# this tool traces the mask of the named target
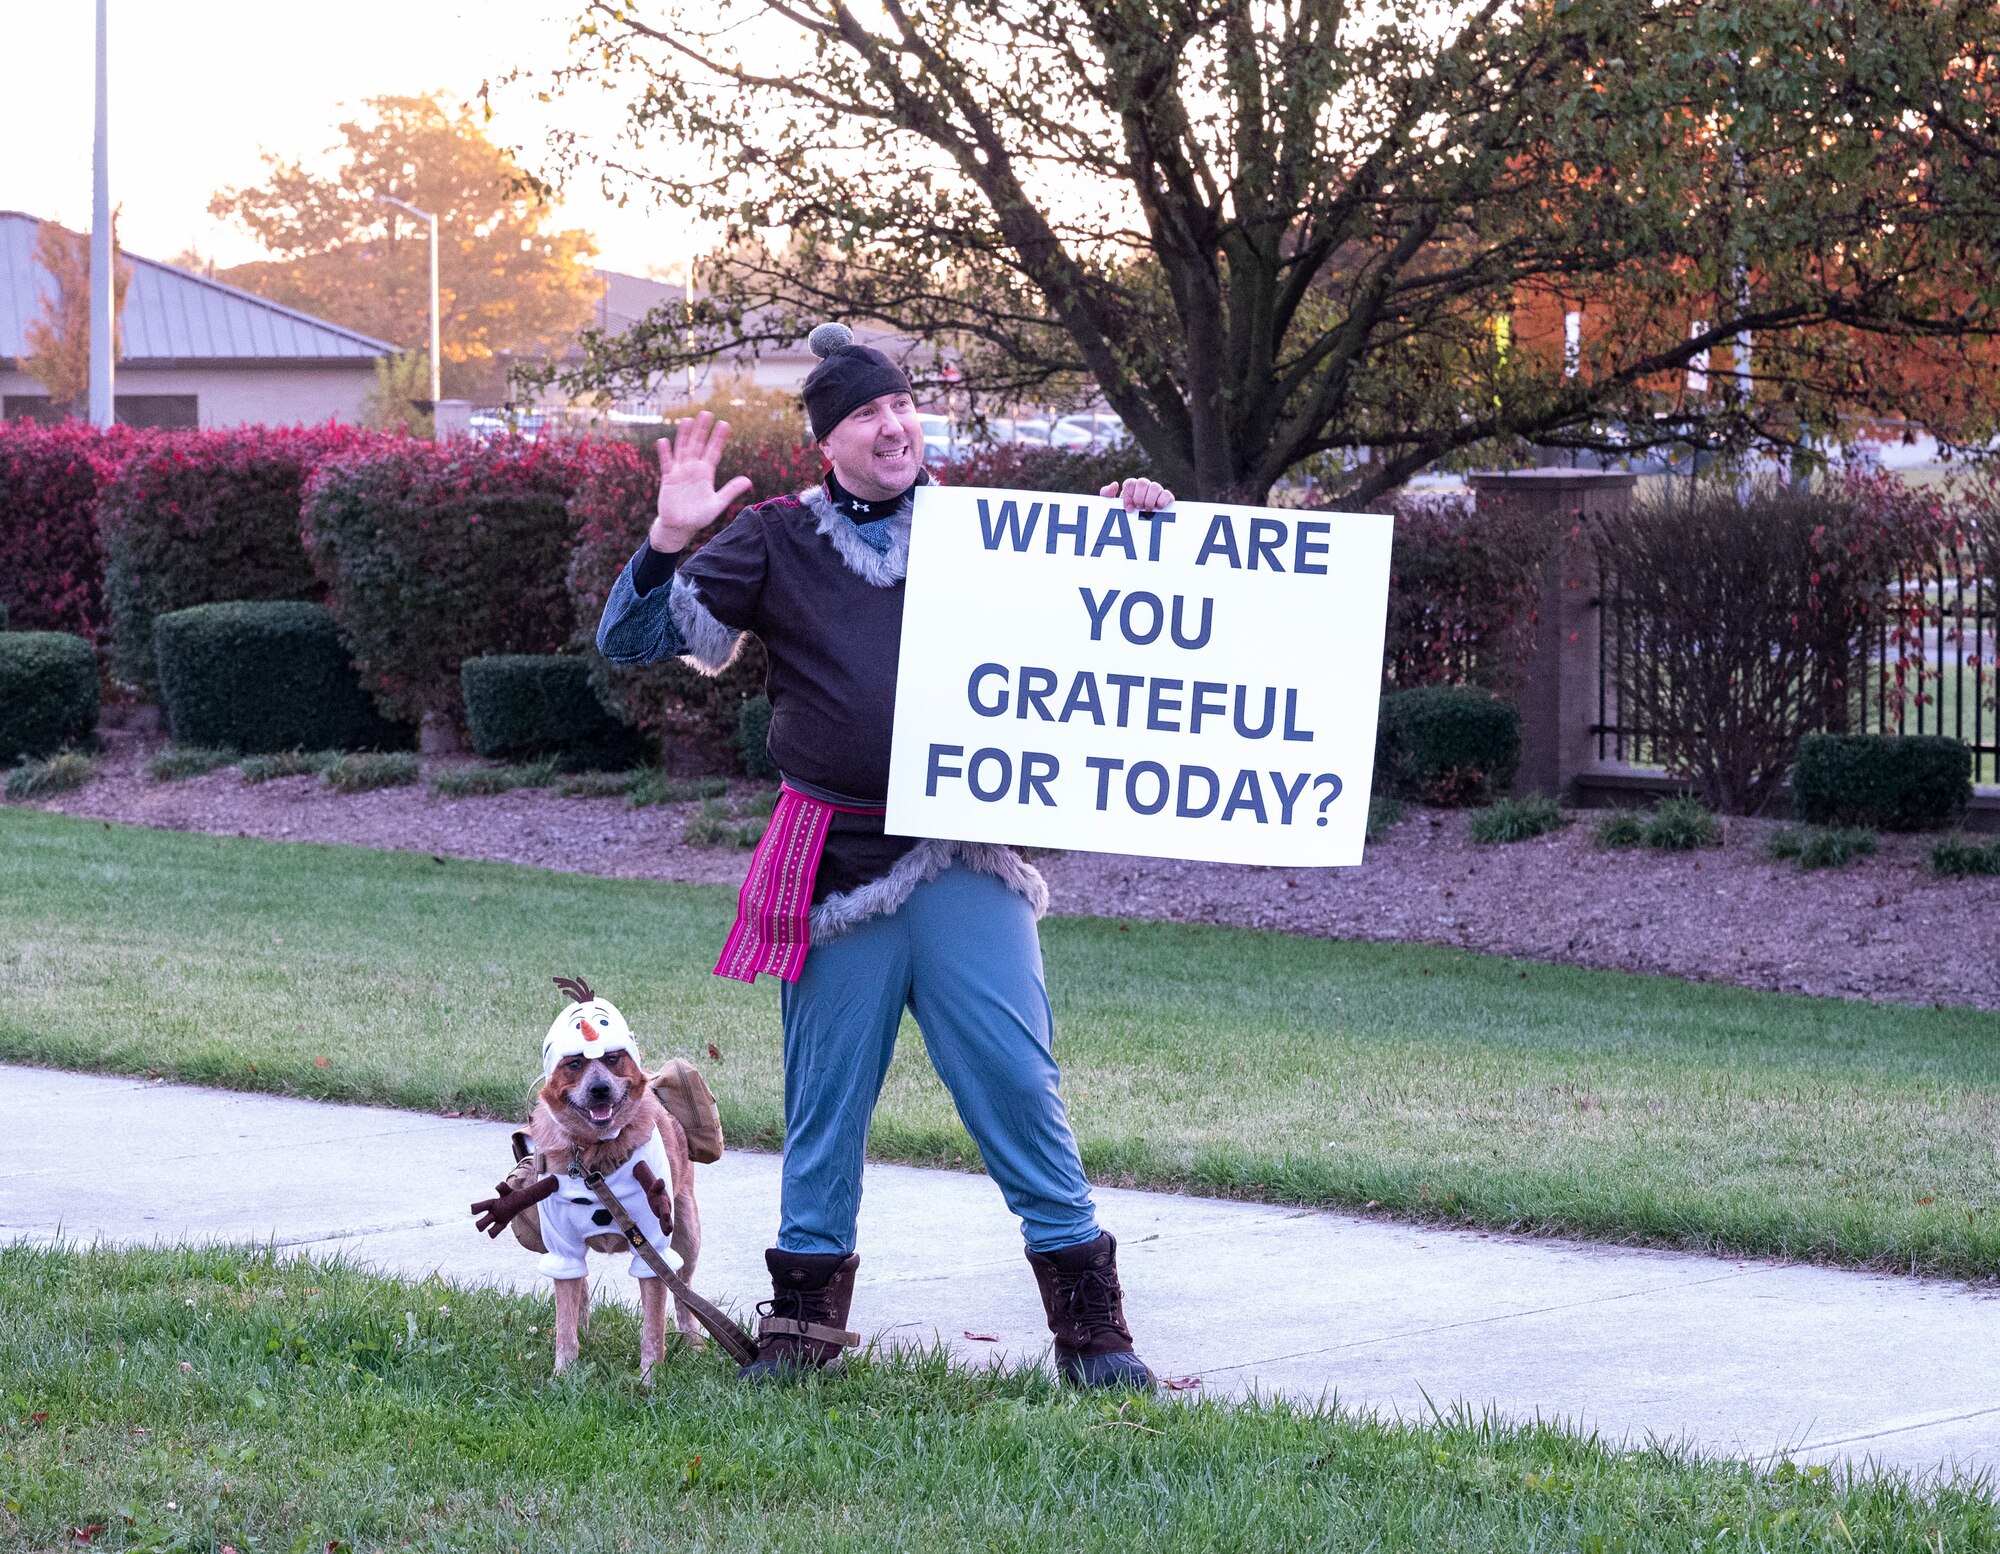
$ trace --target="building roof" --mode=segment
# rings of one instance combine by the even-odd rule
[[[171,265],[126,252],[120,255],[133,269],[121,322],[122,362],[137,366],[182,363],[363,362],[395,354],[398,347]],[[40,220],[18,211],[0,211],[0,360],[26,357],[25,331],[56,287],[53,278],[34,258]]]

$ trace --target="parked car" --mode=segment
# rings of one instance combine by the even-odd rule
[[[918,412],[918,419],[924,440],[924,462],[928,465],[948,465],[966,456],[969,451],[950,417],[942,413]]]
[[[1059,419],[1051,430],[1049,441],[1051,446],[1076,451],[1101,452],[1126,444],[1131,438],[1119,416],[1106,412],[1070,414]]]
[[[511,414],[501,409],[480,409],[471,413],[468,434],[476,441],[487,441],[513,434],[533,441],[557,425],[557,418],[538,412],[519,412]]]
[[[986,441],[995,446],[1019,445],[1048,446],[1051,427],[1047,421],[1032,419],[1017,419],[1005,417],[991,417],[985,423]]]

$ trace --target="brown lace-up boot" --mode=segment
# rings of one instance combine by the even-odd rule
[[[1094,1240],[1047,1254],[1026,1253],[1037,1279],[1054,1342],[1059,1375],[1074,1385],[1093,1388],[1122,1387],[1151,1392],[1156,1384],[1152,1373],[1136,1354],[1122,1308],[1122,1292],[1116,1271],[1116,1241],[1107,1231]]]
[[[859,1336],[846,1330],[858,1263],[858,1255],[789,1253],[774,1248],[764,1254],[773,1282],[773,1299],[760,1305],[759,1356],[739,1373],[749,1379],[791,1379],[815,1370],[839,1370],[844,1347],[859,1345]]]

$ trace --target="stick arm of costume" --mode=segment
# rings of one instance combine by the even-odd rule
[[[644,1193],[664,1233],[671,1234],[673,1223],[673,1205],[670,1187],[652,1169],[645,1160],[635,1162],[634,1177]]]
[[[496,1186],[496,1197],[475,1202],[470,1207],[475,1219],[475,1228],[495,1238],[525,1209],[553,1195],[559,1189],[560,1179],[553,1175],[542,1177],[530,1187],[514,1188],[504,1181]]]

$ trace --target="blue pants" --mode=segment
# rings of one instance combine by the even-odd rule
[[[1051,1051],[1052,1022],[1032,908],[993,876],[956,865],[918,888],[897,912],[868,920],[843,936],[809,950],[800,979],[782,989],[786,1122],[779,1248],[794,1253],[848,1253],[854,1250],[866,1138],[906,1006],[914,1014],[932,1062],[1012,1211],[1020,1218],[1028,1249],[1043,1253],[1093,1240],[1100,1231],[1058,1087],[1059,1073]]]

